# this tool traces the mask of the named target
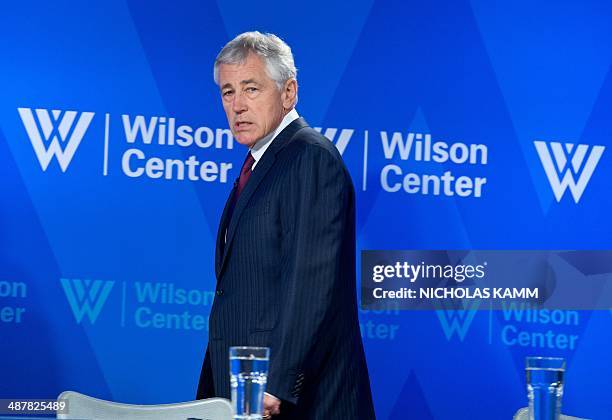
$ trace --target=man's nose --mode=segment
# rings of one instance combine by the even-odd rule
[[[234,97],[234,99],[232,103],[232,111],[236,113],[236,114],[240,114],[245,111],[246,111],[246,104],[245,99],[242,93],[238,92]]]

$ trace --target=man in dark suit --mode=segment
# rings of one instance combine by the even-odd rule
[[[215,81],[220,87],[223,106],[235,139],[250,149],[222,215],[216,245],[216,295],[209,319],[209,340],[196,397],[230,397],[228,347],[238,345],[270,347],[270,364],[264,404],[265,418],[312,419],[375,419],[367,369],[357,316],[355,274],[355,199],[351,178],[336,148],[302,119],[295,109],[298,87],[291,49],[275,35],[250,32],[239,36],[227,44],[219,54],[215,63]]]

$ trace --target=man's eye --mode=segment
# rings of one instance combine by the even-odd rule
[[[246,90],[248,93],[253,93],[259,90],[255,87],[250,87],[246,88]]]
[[[222,93],[222,96],[227,97],[233,93],[232,91],[226,91]]]

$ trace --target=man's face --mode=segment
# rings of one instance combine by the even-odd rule
[[[244,62],[240,64],[220,64],[219,69],[219,84],[221,91],[223,105],[231,131],[238,142],[248,147],[252,147],[255,143],[275,129],[280,123],[285,114],[283,107],[283,96],[276,84],[267,74],[263,60],[254,54],[249,54]]]

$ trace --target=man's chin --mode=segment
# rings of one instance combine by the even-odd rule
[[[251,147],[256,143],[258,139],[257,136],[251,133],[250,133],[241,132],[234,135],[235,140],[240,144],[250,148]]]

